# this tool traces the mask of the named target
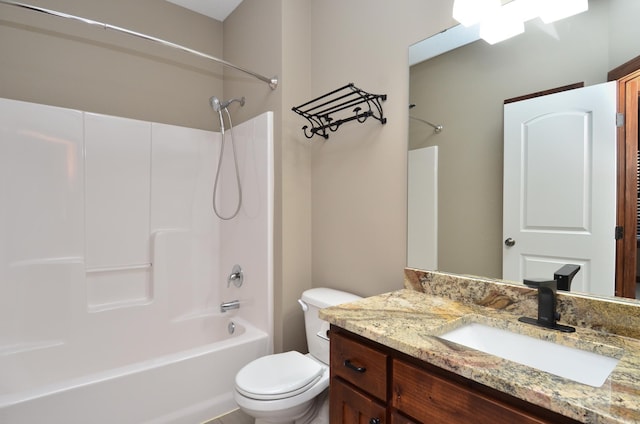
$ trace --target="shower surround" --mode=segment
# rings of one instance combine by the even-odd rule
[[[247,362],[272,352],[272,295],[273,147],[271,111],[233,128],[243,188],[243,208],[233,221],[220,221],[213,213],[211,199],[221,137],[219,133],[103,115],[0,98],[0,342],[0,421],[14,424],[40,422],[90,423],[192,423],[205,420],[235,408],[232,396],[235,373]],[[225,148],[218,203],[226,214],[236,203],[237,190],[230,145]],[[238,289],[226,279],[236,263],[244,270],[244,284]],[[239,299],[240,309],[221,314],[220,303]],[[232,335],[227,331],[231,321],[236,325]]]

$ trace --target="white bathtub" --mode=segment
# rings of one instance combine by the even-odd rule
[[[82,376],[52,382],[50,374],[46,376],[47,383],[39,384],[37,375],[30,376],[31,387],[25,390],[11,392],[5,377],[16,371],[7,368],[17,361],[7,359],[20,353],[6,354],[0,357],[0,376],[4,393],[0,397],[0,424],[30,424],[43,422],[55,424],[135,424],[146,423],[197,424],[236,408],[232,395],[235,374],[244,365],[254,359],[268,353],[268,334],[238,319],[231,319],[219,315],[198,320],[201,325],[207,325],[219,340],[201,346]],[[67,365],[49,361],[47,366],[58,370],[61,378]],[[227,327],[230,320],[235,323],[235,333],[228,336]],[[28,365],[23,363],[23,367],[28,371]]]

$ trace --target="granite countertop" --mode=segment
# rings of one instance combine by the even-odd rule
[[[637,333],[640,329],[636,324],[640,316],[640,302],[614,301],[570,294],[558,296],[558,308],[565,317],[559,322],[576,326],[576,333],[563,333],[522,323],[517,320],[519,316],[537,316],[536,291],[525,287],[517,287],[496,281],[407,269],[404,289],[321,310],[320,316],[332,324],[409,355],[487,386],[585,423],[640,423],[640,338]],[[592,387],[487,354],[436,337],[469,322],[478,322],[566,345],[619,358],[617,366],[601,387]],[[580,314],[583,309],[592,312]]]

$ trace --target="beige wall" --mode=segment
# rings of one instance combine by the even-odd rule
[[[283,42],[283,85],[281,169],[282,184],[281,189],[282,212],[281,217],[281,247],[282,285],[279,287],[281,306],[275,315],[282,324],[283,339],[282,350],[304,350],[306,346],[303,315],[297,301],[303,291],[312,287],[311,264],[312,233],[311,224],[312,209],[311,198],[311,152],[309,144],[299,130],[298,116],[289,109],[303,102],[310,94],[310,59],[311,53],[309,49],[311,12],[309,0],[284,0],[282,36]]]
[[[312,4],[312,50],[311,82],[314,97],[351,82],[363,90],[389,96],[383,106],[388,122],[384,125],[372,120],[363,124],[347,123],[326,141],[313,139],[312,174],[312,273],[314,286],[326,286],[350,291],[360,295],[370,295],[401,288],[406,257],[406,177],[408,110],[408,46],[451,25],[451,0],[413,0],[393,1],[383,0],[314,0]]]
[[[213,130],[213,114],[208,105],[209,96],[222,92],[221,67],[213,62],[142,40],[65,19],[35,13],[0,4],[0,97],[22,100],[133,118]],[[49,0],[33,0],[32,4],[113,24],[185,45],[212,55],[222,56],[222,24],[164,1],[142,0],[133,2],[125,0],[95,1]]]

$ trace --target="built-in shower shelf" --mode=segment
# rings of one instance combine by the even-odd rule
[[[316,135],[329,139],[329,131],[334,132],[344,123],[352,121],[363,123],[371,117],[384,124],[388,120],[383,116],[382,101],[386,100],[387,95],[368,93],[356,87],[351,83],[291,109],[306,119],[311,123],[302,127],[303,132],[308,139]]]

